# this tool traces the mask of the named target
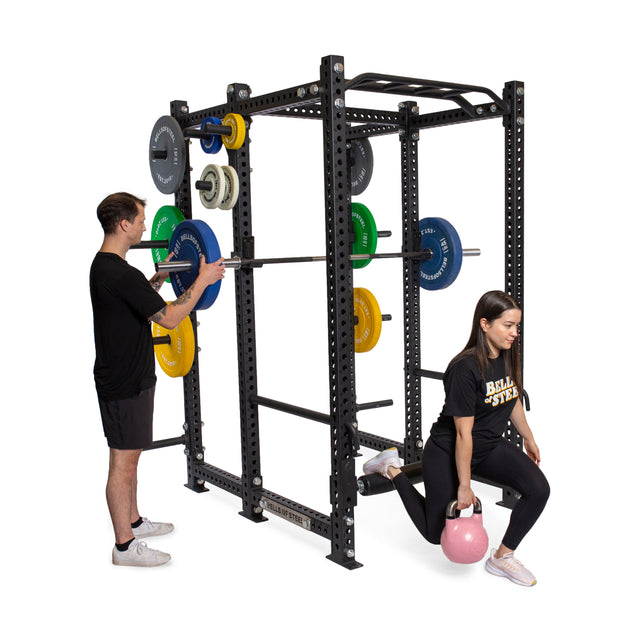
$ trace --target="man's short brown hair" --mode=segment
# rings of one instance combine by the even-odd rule
[[[108,196],[97,206],[97,215],[100,222],[106,235],[115,233],[118,225],[123,219],[133,222],[139,212],[138,205],[145,207],[147,201],[125,192],[119,192]]]

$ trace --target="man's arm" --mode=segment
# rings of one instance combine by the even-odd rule
[[[208,286],[224,278],[225,269],[222,257],[216,263],[206,263],[203,255],[201,261],[198,276],[190,288],[186,291],[174,302],[164,307],[148,319],[167,329],[175,329],[183,319],[189,315]],[[154,287],[154,279],[161,274],[157,274],[149,281]],[[161,275],[158,289],[165,277]]]

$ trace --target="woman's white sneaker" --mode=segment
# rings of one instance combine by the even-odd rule
[[[378,473],[389,479],[388,468],[392,466],[400,468],[401,464],[398,454],[398,450],[394,447],[383,451],[368,461],[363,466],[363,472],[365,475],[373,473]]]
[[[508,553],[499,558],[495,557],[496,550],[492,549],[490,555],[485,564],[486,570],[490,573],[497,576],[505,577],[513,582],[522,586],[534,586],[537,581],[535,577],[530,571],[525,568],[523,564],[514,557],[513,552]]]

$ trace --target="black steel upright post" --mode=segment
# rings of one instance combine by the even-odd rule
[[[524,138],[524,83],[515,81],[505,84],[503,98],[511,104],[510,112],[503,119],[505,136],[505,291],[519,302],[524,311]],[[520,328],[521,361],[524,362],[524,316]]]
[[[513,81],[505,84],[503,95],[504,100],[510,104],[510,112],[503,117],[505,135],[505,275],[505,292],[518,301],[524,312],[524,130],[524,82]],[[503,436],[521,449],[523,446],[523,439],[510,422]],[[501,505],[512,508],[518,500],[510,488],[503,488],[503,499]],[[524,364],[524,316],[520,328],[521,363]]]
[[[418,373],[421,366],[420,321],[420,263],[415,260],[404,258],[403,263],[404,334],[405,340],[404,350],[405,370],[405,422],[404,463],[408,464],[418,461],[422,454],[421,399],[421,378]],[[402,186],[402,207],[403,253],[419,250],[420,243],[418,191],[418,149],[419,131],[411,128],[411,120],[419,114],[416,102],[408,101],[400,104],[400,115],[404,117],[404,123],[400,131]]]
[[[505,290],[524,307],[524,143],[524,83],[515,81],[505,84],[503,96],[511,105],[510,111],[503,119],[505,134]],[[523,343],[521,333],[521,346]]]
[[[258,408],[250,399],[258,394],[253,269],[240,269],[235,272],[236,313],[238,356],[240,421],[242,462],[242,515],[254,521],[265,521],[259,502],[262,485]],[[234,254],[243,258],[252,258],[253,246],[250,173],[250,150],[249,127],[247,122],[247,132],[243,146],[238,150],[228,150],[229,164],[236,170],[240,184],[239,196],[233,211],[233,222]],[[236,83],[228,87],[228,104],[230,112],[239,112],[237,105],[250,96],[251,90],[248,85]]]
[[[191,369],[183,379],[185,421],[183,426],[186,437],[185,454],[187,458],[187,482],[185,486],[197,492],[208,491],[203,481],[194,475],[194,466],[202,463],[204,456],[200,394],[199,364],[197,342],[197,315],[194,310],[190,315],[194,333],[195,343],[195,355]],[[185,146],[186,163],[184,177],[179,187],[175,193],[175,205],[182,213],[186,219],[192,219],[189,149],[188,142]],[[189,110],[187,103],[183,101],[172,101],[171,106],[171,114],[180,124],[188,116]]]
[[[349,259],[351,219],[350,181],[347,152],[347,125],[346,121],[344,59],[338,56],[328,56],[322,59],[320,69],[320,82],[322,93],[321,107],[323,124],[326,233],[326,258],[329,368],[331,453],[330,499],[331,503],[331,553],[326,557],[350,569],[362,566],[355,560],[354,511],[357,501],[357,489],[352,435],[356,421],[353,310],[353,286],[352,267]]]

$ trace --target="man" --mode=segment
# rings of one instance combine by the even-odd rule
[[[156,566],[170,561],[170,555],[148,547],[140,538],[161,535],[173,531],[173,524],[156,523],[140,516],[137,503],[137,465],[142,450],[152,443],[153,404],[156,378],[150,320],[172,330],[190,313],[207,287],[224,277],[223,259],[207,264],[202,256],[198,276],[192,286],[173,303],[168,306],[158,292],[166,276],[157,272],[149,282],[142,273],[127,263],[125,258],[130,247],[140,242],[145,229],[145,201],[127,193],[115,193],[104,199],[97,208],[97,214],[104,231],[104,241],[92,264],[90,275],[90,288],[94,318],[96,356],[94,374],[104,431],[110,451],[106,497],[116,539],[112,554],[113,564],[129,566]]]

